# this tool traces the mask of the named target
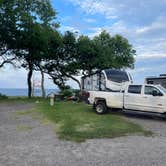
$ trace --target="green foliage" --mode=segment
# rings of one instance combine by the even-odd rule
[[[0,100],[7,99],[9,98],[7,96],[0,93]]]
[[[59,94],[61,95],[63,99],[67,99],[65,98],[72,96],[73,94],[72,90],[70,86],[66,85],[66,86],[61,87]]]
[[[65,34],[60,36],[59,41],[60,44],[55,46],[54,45],[50,45],[49,51],[49,55],[50,59],[47,59],[47,61],[44,68],[45,72],[49,74],[52,78],[54,82],[60,89],[64,89],[65,85],[65,82],[69,79],[67,78],[71,78],[73,79],[72,75],[77,75],[79,71],[78,70],[78,64],[76,61],[77,52],[76,41],[76,37],[74,33],[67,31]]]
[[[62,97],[66,97],[64,98],[72,96],[73,94],[72,90],[70,89],[65,89],[61,91],[60,94],[64,96]]]
[[[129,44],[128,40],[120,35],[116,35],[112,37],[111,38],[110,34],[105,31],[101,32],[98,36],[95,36],[93,40],[98,49],[97,54],[98,52],[97,57],[98,57],[96,62],[95,63],[96,66],[99,66],[96,68],[101,69],[114,68],[118,69],[125,68],[133,68],[134,66],[134,57],[136,52],[133,48],[132,45]]]
[[[81,36],[77,38],[76,35],[70,32],[66,32],[62,37],[62,43],[59,48],[56,52],[52,52],[54,56],[47,64],[46,68],[48,73],[50,74],[54,81],[62,90],[65,85],[65,82],[70,78],[77,82],[81,89],[80,81],[73,76],[79,75],[81,70],[84,75],[89,74],[96,70],[101,70],[111,68],[119,69],[124,68],[134,68],[134,61],[135,51],[132,46],[127,42],[129,41],[120,35],[116,35],[111,38],[110,34],[105,31],[96,36],[92,39],[87,36]],[[56,50],[53,48],[52,46],[52,50]]]
[[[78,53],[77,60],[78,66],[80,70],[87,71],[88,71],[90,74],[93,69],[97,69],[98,67],[98,65],[97,64],[99,59],[98,52],[99,49],[98,48],[93,41],[89,37],[85,36],[80,36],[78,39],[77,45],[78,49]]]
[[[34,70],[42,71],[50,75],[54,82],[60,89],[64,89],[66,82],[69,78],[77,82],[81,89],[80,81],[75,76],[79,75],[81,70],[84,75],[93,72],[94,70],[112,68],[120,69],[123,68],[134,68],[134,61],[135,51],[127,39],[119,35],[111,36],[105,31],[91,39],[87,36],[81,36],[77,37],[76,34],[68,31],[62,35],[57,30],[59,24],[55,21],[57,13],[52,6],[50,0],[25,0],[27,1],[19,0],[0,0],[0,55],[4,61],[0,62],[0,68],[6,63],[10,63],[14,59],[18,59],[22,62],[22,66],[28,70],[28,94],[31,98],[32,83],[31,82],[32,75]]]
[[[79,142],[87,140],[85,139],[102,138],[112,138],[116,137],[129,135],[134,134],[140,134],[144,135],[150,132],[145,131],[138,125],[128,121],[124,119],[119,115],[108,114],[106,115],[100,116],[94,113],[94,112],[91,107],[82,103],[64,102],[57,102],[54,107],[50,107],[48,103],[46,102],[42,102],[38,108],[38,112],[42,113],[44,116],[44,118],[46,118],[54,123],[55,123],[56,128],[56,132],[59,136],[59,138],[76,141]]]
[[[73,89],[73,94],[74,92],[75,96],[79,97],[80,95],[80,90],[78,89]]]
[[[50,0],[41,0],[43,1],[35,0],[28,0],[24,1],[20,0],[9,0],[5,1],[0,1],[0,10],[1,8],[0,17],[0,49],[1,47],[0,53],[5,49],[9,52],[8,50],[17,50],[16,57],[22,60],[22,67],[26,68],[29,72],[28,73],[28,94],[31,98],[31,92],[32,88],[31,81],[32,75],[34,70],[38,68],[41,70],[41,65],[42,61],[48,59],[48,50],[50,42],[54,32],[56,33],[56,29],[59,25],[54,21],[56,18],[56,13],[51,4]],[[9,55],[13,55],[12,51]]]

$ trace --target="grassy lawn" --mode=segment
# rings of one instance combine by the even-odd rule
[[[118,115],[109,113],[104,115],[97,115],[92,108],[92,107],[83,103],[65,102],[56,102],[54,106],[50,106],[48,100],[43,100],[40,98],[36,98],[29,100],[27,98],[23,99],[22,98],[16,99],[9,99],[4,101],[0,101],[1,102],[9,102],[18,103],[18,102],[23,104],[28,103],[36,103],[36,101],[41,101],[37,104],[33,110],[21,112],[19,110],[17,113],[18,116],[32,115],[33,118],[38,119],[42,122],[47,124],[51,122],[59,138],[79,142],[85,141],[86,139],[101,138],[112,138],[129,135],[149,135],[153,134],[149,131],[145,131],[142,127],[137,124],[135,124],[124,119],[123,115]],[[28,128],[25,127],[19,127],[20,130],[24,130]]]
[[[146,131],[140,126],[131,122],[129,122],[122,117],[124,116],[110,114],[102,115],[102,116],[95,114],[91,107],[83,103],[63,102],[56,102],[54,106],[53,107],[49,106],[49,102],[42,101],[35,110],[43,114],[43,117],[50,121],[54,123],[56,127],[56,132],[61,139],[71,140],[79,142],[84,141],[87,139],[98,138],[111,138],[133,134],[146,135],[150,134],[150,132]]]

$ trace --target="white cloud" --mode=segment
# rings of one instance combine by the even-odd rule
[[[131,44],[133,44],[134,47],[137,51],[137,55],[136,59],[140,59],[157,58],[166,58],[166,24],[163,20],[162,22],[163,17],[161,18],[162,17],[158,18],[148,26],[142,27],[144,26],[138,27],[140,26],[135,26],[131,27],[126,24],[126,23],[122,21],[118,21],[116,22],[110,26],[98,27],[92,28],[90,29],[92,33],[88,35],[91,37],[95,37],[94,36],[99,34],[102,30],[104,30],[108,31],[111,35],[120,34],[127,38]]]
[[[107,25],[103,26],[93,27],[87,29],[92,32],[88,34],[91,38],[92,37],[99,34],[103,30],[107,30],[112,35],[116,34],[120,34],[127,38],[132,45],[136,48],[137,52],[137,59],[160,58],[165,58],[166,56],[166,21],[165,23],[166,17],[166,0],[159,1],[153,0],[125,0],[127,1],[121,0],[83,0],[85,1],[79,0],[67,0],[80,7],[83,11],[91,15],[100,14],[104,16],[107,20],[110,20],[110,24],[108,21]]]
[[[68,0],[70,1],[76,5],[80,6],[86,13],[91,14],[95,14],[97,13],[105,15],[106,17],[110,19],[117,18],[116,13],[116,9],[110,5],[108,5],[108,2],[97,0],[83,0],[85,1],[79,0]]]
[[[73,3],[74,5],[78,6],[85,12],[89,14],[100,14],[104,15],[107,19],[116,19],[118,18],[132,21],[137,22],[142,22],[146,20],[147,22],[149,18],[150,20],[156,16],[156,13],[160,12],[165,11],[166,1],[166,0],[159,1],[153,0],[146,0],[148,1],[142,0],[125,0],[127,1],[121,0],[76,0],[67,0]]]
[[[156,53],[146,52],[148,53],[143,53],[138,56],[137,57],[138,60],[143,59],[141,60],[146,59],[151,59],[162,58],[166,58],[166,53]]]
[[[145,73],[153,73],[154,71],[154,66],[147,66],[145,67],[137,67],[136,69],[130,70],[131,69],[127,70],[133,75]],[[166,64],[158,66],[155,68],[155,72],[159,72],[164,71],[165,67],[166,69]]]
[[[85,18],[84,21],[89,23],[93,23],[97,21],[96,20],[91,18]]]
[[[157,35],[163,33],[166,35],[166,24],[165,19],[166,21],[166,16],[162,16],[158,17],[154,22],[153,21],[150,25],[142,27],[138,29],[137,29],[136,33],[139,35],[146,35],[150,34],[148,35],[153,35],[157,33]]]
[[[128,70],[131,74],[135,74],[138,73],[136,74],[141,73],[147,71],[149,71],[153,69],[150,67],[139,67],[141,68],[137,68],[132,70]]]
[[[62,32],[69,31],[76,33],[80,33],[80,30],[78,28],[70,26],[61,26],[60,28]]]

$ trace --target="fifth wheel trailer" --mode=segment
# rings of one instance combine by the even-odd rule
[[[118,92],[124,90],[126,86],[132,83],[133,82],[132,79],[131,75],[127,72],[123,70],[109,69],[105,69],[107,70],[98,71],[92,74],[85,76],[83,76],[81,82],[82,80],[82,89],[85,91],[101,91]]]

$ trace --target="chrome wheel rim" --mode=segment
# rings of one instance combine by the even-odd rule
[[[102,113],[103,112],[102,105],[101,107],[100,105],[96,107],[96,111],[99,113]]]

